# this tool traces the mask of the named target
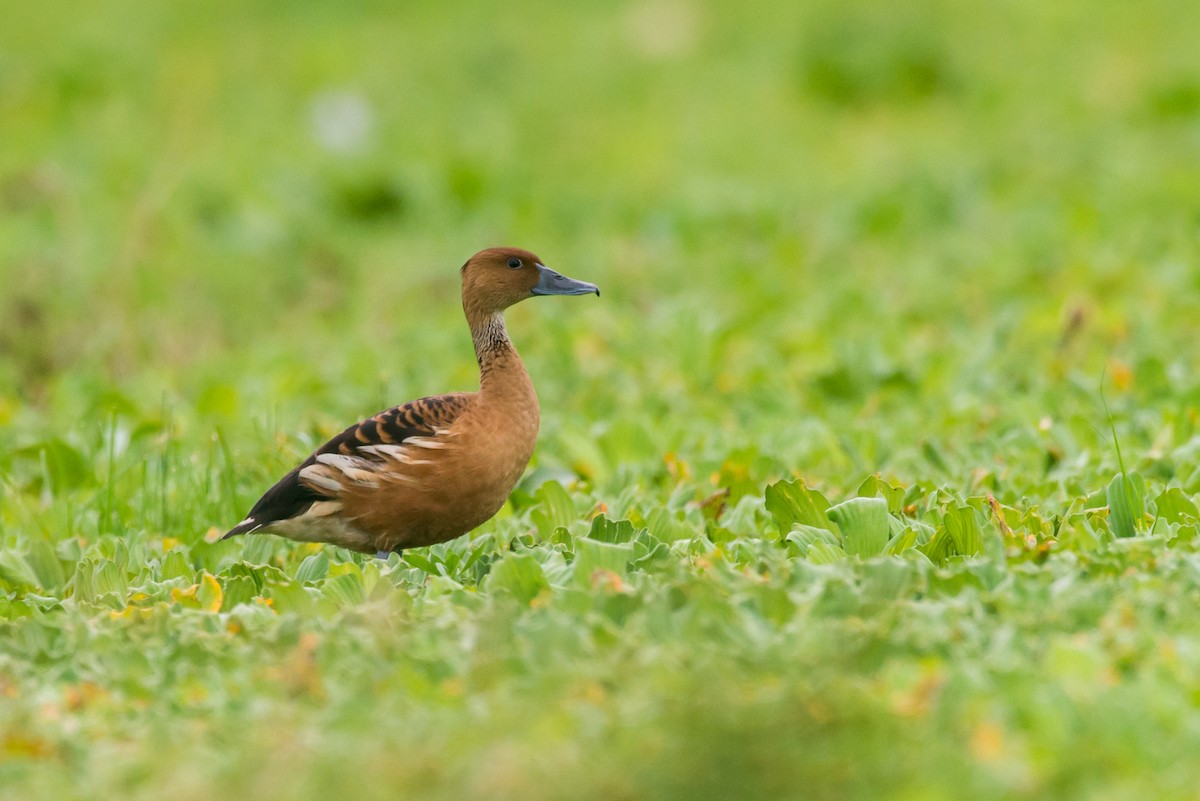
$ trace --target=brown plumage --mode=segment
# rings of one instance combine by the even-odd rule
[[[354,550],[381,554],[453,539],[484,523],[500,509],[531,458],[539,426],[539,407],[532,383],[506,332],[502,311],[523,299],[538,295],[599,293],[597,286],[565,277],[545,267],[534,253],[512,248],[493,248],[476,253],[462,268],[462,299],[480,370],[480,391],[422,398],[384,411],[343,431],[321,447],[264,494],[244,520],[224,535],[269,531],[297,540],[328,542]]]

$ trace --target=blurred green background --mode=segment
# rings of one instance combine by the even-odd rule
[[[918,2],[900,12],[871,4],[751,4],[736,10],[681,3],[528,7],[271,4],[30,6],[11,8],[3,42],[3,226],[5,383],[13,394],[42,400],[67,375],[124,384],[159,369],[153,381],[182,394],[274,373],[282,356],[337,384],[401,383],[397,390],[470,381],[471,363],[460,357],[455,268],[480,246],[524,244],[564,271],[603,282],[613,301],[517,312],[530,360],[570,374],[541,382],[562,409],[555,387],[583,387],[609,404],[641,404],[628,390],[682,404],[765,389],[790,414],[807,412],[806,381],[850,359],[880,358],[910,372],[947,364],[959,370],[987,346],[1016,381],[1045,372],[1056,338],[1077,307],[1090,324],[1078,362],[1093,373],[1103,354],[1147,328],[1165,355],[1179,354],[1187,338],[1159,321],[1192,313],[1200,81],[1190,48],[1189,5],[1002,4],[985,8]]]
[[[1200,598],[1195,566],[1199,386],[1192,324],[1200,311],[1200,63],[1194,46],[1200,7],[1187,2],[848,2],[407,3],[226,2],[152,3],[9,3],[0,35],[0,797],[97,797],[326,796],[353,774],[364,798],[408,791],[428,798],[909,797],[1193,798],[1197,769],[1180,755],[1200,742],[1200,631],[1180,615]],[[388,565],[267,537],[212,544],[276,477],[348,422],[414,396],[474,388],[475,366],[459,303],[458,267],[478,248],[526,246],[563,273],[601,285],[603,298],[536,300],[513,309],[508,325],[542,397],[543,429],[533,469],[502,516],[465,541]],[[768,483],[798,477],[833,501],[892,490],[859,485],[875,472],[897,488],[890,519],[922,518],[941,532],[952,509],[976,508],[988,537],[1026,536],[1034,549],[820,565],[763,499]],[[600,511],[672,547],[658,569],[595,557],[621,581],[563,588],[554,565],[580,565]],[[1114,552],[1104,490],[1118,468],[1114,431],[1139,486],[1132,544]],[[1105,374],[1113,430],[1099,392]]]

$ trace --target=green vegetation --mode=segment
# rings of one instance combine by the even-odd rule
[[[698,799],[1194,799],[1200,776],[1200,393],[1194,323],[1200,316],[1200,72],[1194,57],[1200,5],[1181,2],[848,3],[700,2],[485,4],[48,2],[6,7],[0,48],[0,799]],[[275,478],[343,424],[407,398],[473,386],[474,364],[458,301],[458,265],[494,243],[531,247],[553,267],[603,287],[603,298],[533,300],[512,311],[508,325],[540,390],[544,422],[538,454],[508,508],[468,538],[383,561],[266,536],[214,542]]]

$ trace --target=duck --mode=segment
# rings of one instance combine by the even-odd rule
[[[504,311],[520,301],[538,296],[601,294],[597,285],[569,278],[549,268],[532,251],[499,246],[475,253],[461,268],[462,306],[472,337],[479,374],[479,391],[428,396],[395,406],[350,426],[322,445],[263,494],[244,518],[221,538],[270,532],[300,542],[323,542],[386,559],[392,553],[447,541],[468,533],[490,519],[501,509],[532,458],[540,424],[540,409],[533,383],[506,330]]]

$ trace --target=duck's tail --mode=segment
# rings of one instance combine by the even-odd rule
[[[224,534],[220,539],[224,540],[237,535],[252,533],[263,526],[264,524],[257,521],[252,515],[236,525]]]

